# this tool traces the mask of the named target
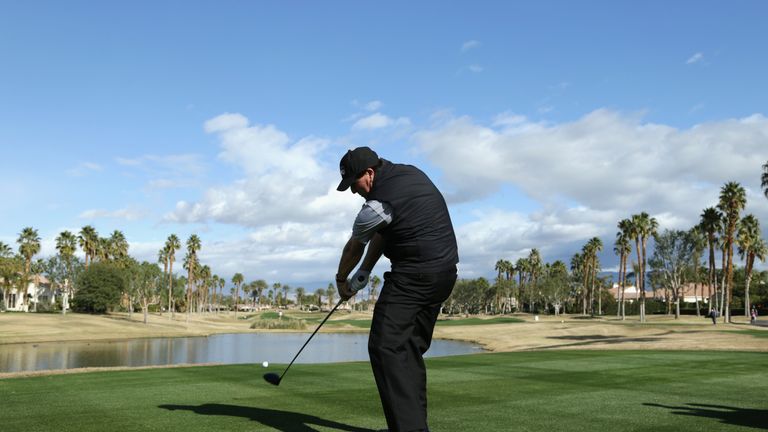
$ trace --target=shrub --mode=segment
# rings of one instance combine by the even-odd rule
[[[258,319],[253,322],[250,327],[252,329],[279,329],[302,330],[306,329],[306,322],[301,319],[297,319],[284,317],[281,319]]]
[[[120,269],[109,263],[93,263],[82,274],[79,279],[77,293],[72,301],[72,309],[77,312],[101,314],[108,312],[119,304],[121,293],[125,290],[126,284],[123,273]]]

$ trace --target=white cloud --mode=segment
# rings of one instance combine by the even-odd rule
[[[383,105],[382,101],[375,100],[367,103],[364,108],[367,111],[376,111],[380,109]]]
[[[475,40],[471,40],[464,42],[461,47],[461,52],[463,53],[478,47],[480,46],[480,42],[479,42]]]
[[[375,113],[371,115],[363,118],[356,121],[352,127],[354,129],[377,129],[386,127],[392,124],[393,120],[386,116],[380,113]]]
[[[88,219],[88,220],[109,218],[116,219],[123,219],[129,221],[135,221],[143,218],[146,214],[145,212],[137,209],[129,209],[120,209],[112,211],[101,209],[90,209],[82,212],[78,217],[81,219]]]
[[[493,119],[492,126],[513,127],[520,125],[523,125],[527,123],[527,118],[524,116],[515,114],[511,112],[507,111],[496,115]]]
[[[159,155],[149,154],[131,158],[123,157],[116,157],[115,162],[124,167],[126,172],[139,172],[142,177],[147,179],[146,188],[152,190],[188,187],[195,185],[206,170],[206,165],[201,154],[181,154]]]
[[[765,158],[765,144],[768,140],[768,119],[761,115],[701,124],[685,129],[645,122],[639,115],[629,115],[607,110],[597,110],[573,122],[552,125],[540,124],[506,113],[497,118],[491,126],[482,125],[467,117],[452,117],[416,134],[419,151],[441,169],[445,193],[450,203],[473,201],[496,194],[501,186],[518,189],[548,211],[530,214],[528,219],[511,218],[516,226],[526,226],[530,241],[517,247],[566,247],[570,240],[587,239],[596,235],[603,237],[604,242],[612,242],[618,220],[644,210],[658,218],[662,228],[686,229],[696,223],[702,208],[716,204],[720,187],[727,181],[739,181],[755,199],[749,198],[747,210],[764,219],[768,216],[768,203],[759,197],[759,169]],[[500,223],[481,219],[472,226],[481,232],[491,230],[486,226]],[[493,242],[504,235],[488,234],[482,241]],[[510,240],[501,240],[501,244],[515,244]],[[513,238],[519,240],[522,236],[516,233]]]
[[[237,113],[233,114],[229,113],[225,113],[218,116],[205,122],[204,126],[204,130],[208,133],[221,132],[234,129],[242,129],[248,126],[248,119],[242,115]]]
[[[662,228],[687,228],[694,224],[703,208],[716,203],[720,185],[733,179],[748,187],[749,211],[766,220],[768,203],[759,192],[758,173],[765,157],[764,144],[768,139],[768,120],[761,115],[701,124],[685,129],[644,121],[641,115],[597,110],[571,122],[556,124],[540,123],[511,112],[500,113],[487,124],[443,112],[432,117],[433,124],[411,136],[418,154],[430,161],[431,176],[449,200],[459,241],[461,277],[489,276],[498,258],[515,259],[527,255],[532,247],[538,248],[547,262],[559,259],[566,261],[591,237],[598,236],[604,241],[603,266],[610,269],[613,258],[611,250],[617,221],[642,210],[658,218]],[[206,189],[198,200],[178,202],[174,211],[165,216],[168,222],[205,224],[215,230],[216,223],[242,228],[241,237],[204,243],[201,258],[223,276],[242,271],[249,278],[298,283],[329,280],[337,265],[340,250],[350,233],[352,220],[362,202],[358,196],[335,191],[338,173],[329,141],[315,137],[293,138],[275,126],[250,124],[245,117],[229,114],[206,123],[218,141],[221,159],[242,173],[242,178],[232,183]],[[522,191],[533,202],[534,212],[516,208],[500,190]],[[456,217],[458,203],[481,200],[484,208]],[[377,268],[378,275],[387,268],[385,259]]]
[[[474,65],[470,65],[468,68],[471,72],[478,73],[482,72],[484,69],[483,67],[479,65],[473,64]]]
[[[83,162],[76,166],[66,171],[68,175],[75,177],[81,177],[93,172],[99,172],[103,171],[103,167],[99,164],[91,162]]]
[[[410,120],[405,117],[400,117],[396,119],[393,119],[387,116],[377,112],[369,116],[360,119],[355,122],[352,127],[353,130],[372,130],[385,128],[393,126],[407,126],[411,124]]]
[[[261,227],[267,225],[280,225],[286,222],[297,222],[308,223],[341,215],[352,217],[356,200],[349,194],[342,194],[335,190],[339,177],[337,167],[320,164],[320,152],[330,144],[327,140],[311,137],[293,140],[274,126],[250,125],[246,118],[237,114],[226,114],[206,122],[206,129],[216,133],[221,150],[218,158],[240,169],[245,176],[231,184],[207,189],[199,202],[178,201],[174,211],[165,216],[166,221],[190,223],[212,221],[250,227]]]
[[[703,60],[704,56],[702,52],[697,52],[687,59],[686,64],[692,64],[697,63]]]

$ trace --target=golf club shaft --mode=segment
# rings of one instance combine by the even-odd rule
[[[280,377],[280,381],[291,366],[312,338],[329,318],[336,310],[340,306],[344,299],[340,299],[333,308],[318,326],[312,334],[307,340],[297,353],[290,363],[286,368]]]

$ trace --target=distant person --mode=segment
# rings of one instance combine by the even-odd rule
[[[750,322],[754,324],[756,322],[758,314],[756,308],[753,306],[751,310],[751,315],[750,313],[751,319],[751,321]]]
[[[389,432],[428,431],[426,369],[422,355],[430,348],[434,328],[442,303],[450,296],[457,277],[458,250],[454,231],[446,203],[441,193],[424,173],[414,166],[393,163],[379,157],[369,147],[359,147],[346,153],[339,163],[342,179],[338,191],[350,190],[367,200],[356,217],[351,237],[343,249],[336,278],[339,295],[346,300],[367,284],[370,271],[383,253],[391,262],[391,271],[385,273],[381,294],[375,306],[368,346],[371,363]],[[347,277],[362,259],[362,263],[349,283]]]
[[[718,316],[718,313],[716,309],[715,308],[711,308],[709,313],[709,317],[712,319],[713,325],[716,325],[716,320]]]

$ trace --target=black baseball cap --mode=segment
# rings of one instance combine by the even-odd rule
[[[340,171],[342,179],[337,188],[338,191],[346,191],[354,181],[368,168],[376,166],[379,162],[379,157],[373,150],[368,147],[359,147],[349,151],[341,158],[340,165]]]

